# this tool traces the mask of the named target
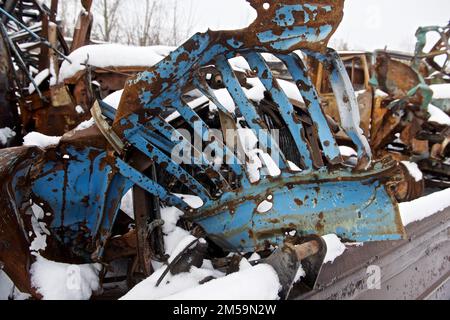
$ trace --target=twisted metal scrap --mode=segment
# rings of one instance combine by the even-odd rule
[[[65,135],[58,146],[49,148],[26,168],[17,171],[8,188],[15,191],[13,199],[8,199],[25,220],[24,205],[32,200],[53,214],[45,218],[56,241],[66,249],[65,256],[81,257],[87,261],[101,261],[119,210],[121,199],[128,190],[136,185],[158,198],[166,205],[176,207],[186,213],[185,217],[201,225],[209,237],[226,250],[254,251],[284,242],[286,231],[295,230],[302,234],[320,234],[335,233],[345,239],[363,241],[400,239],[404,233],[397,206],[379,177],[391,175],[393,164],[385,161],[371,165],[371,150],[359,126],[360,122],[356,98],[344,66],[336,52],[325,46],[343,18],[343,0],[314,1],[300,0],[271,1],[247,0],[258,11],[258,17],[247,29],[198,33],[157,65],[128,81],[117,111],[101,102],[102,115],[114,122],[109,129],[101,119],[102,131],[95,127]],[[221,74],[224,84],[249,128],[264,138],[260,142],[269,151],[280,154],[281,175],[251,183],[245,168],[228,147],[204,134],[210,128],[194,109],[183,102],[183,93],[195,87],[234,122],[238,116],[225,109],[206,82],[202,68],[214,65]],[[247,97],[227,60],[239,55],[244,57],[259,78],[275,104],[291,135],[300,155],[301,172],[292,171],[285,156],[271,135],[267,133],[268,126],[256,106]],[[344,167],[339,147],[322,110],[318,96],[301,58],[291,51],[299,49],[322,62],[330,69],[332,86],[338,103],[344,129],[357,147],[359,164],[356,168]],[[262,57],[261,52],[273,53],[286,64],[305,102],[313,134],[307,137],[304,124]],[[218,171],[202,151],[196,149],[166,118],[168,111],[177,111],[194,133],[214,148],[221,149],[232,161]],[[170,191],[170,186],[145,175],[144,171],[155,163],[161,172],[172,176],[203,201],[203,206],[195,208]],[[195,150],[191,166],[180,166],[169,156],[177,143]],[[259,204],[270,198],[274,207],[262,215],[257,209]],[[107,141],[123,140],[118,154]]]

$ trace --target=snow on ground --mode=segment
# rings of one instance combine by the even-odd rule
[[[37,146],[42,148],[46,148],[46,147],[59,144],[61,137],[47,136],[37,132],[31,132],[23,138],[24,140],[23,146]]]
[[[420,221],[436,213],[440,212],[446,208],[450,206],[450,188],[442,191],[437,192],[410,202],[404,203],[399,204],[400,211],[403,223],[406,226],[411,223],[415,222]]]
[[[262,264],[239,271],[241,272],[231,274],[225,277],[209,281],[205,284],[197,286],[179,293],[166,297],[167,300],[278,300],[278,293],[281,287],[279,283],[278,277],[274,269],[270,266],[266,264]]]
[[[117,66],[128,67],[151,67],[159,62],[173,51],[176,48],[165,46],[138,47],[115,44],[102,44],[98,45],[90,45],[79,48],[69,55],[69,59],[72,63],[64,61],[60,70],[58,80],[61,82],[73,76],[78,72],[85,69],[85,64],[104,68]]]
[[[46,259],[38,254],[36,262],[32,264],[30,269],[32,284],[43,297],[44,300],[86,300],[90,298],[93,292],[100,289],[99,280],[98,276],[102,266],[98,264],[80,265],[72,265],[54,262]]]
[[[9,128],[10,127],[0,128],[0,145],[6,145],[9,139],[14,137],[16,136],[16,132]]]
[[[415,180],[417,182],[423,180],[423,174],[416,163],[411,162],[407,161],[402,161],[402,164],[405,165],[411,175]]]
[[[156,284],[167,266],[158,265],[159,269],[152,275],[128,292],[122,299],[127,300],[151,300],[155,299],[194,300],[215,299],[232,300],[248,300],[252,299],[271,300],[277,299],[280,286],[278,277],[271,266],[264,264],[253,267],[243,258],[239,272],[226,276],[222,272],[215,270],[209,260],[205,260],[201,268],[191,267],[189,272],[176,275],[168,274],[157,288]],[[176,226],[177,221],[184,214],[176,208],[163,208],[161,215],[165,222],[163,228],[166,251],[171,257],[169,261],[176,256],[196,238],[191,235],[186,231]],[[198,282],[211,277],[216,278],[200,286]]]
[[[428,107],[428,111],[430,115],[430,117],[428,120],[429,122],[433,122],[444,125],[450,125],[450,117],[443,111],[437,107],[431,104]]]

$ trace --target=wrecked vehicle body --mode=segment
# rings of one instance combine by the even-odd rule
[[[133,187],[142,202],[135,206],[136,228],[136,249],[143,272],[151,272],[148,260],[156,256],[149,245],[148,240],[161,223],[157,211],[149,222],[150,208],[158,209],[159,203],[182,210],[185,220],[201,227],[207,239],[226,252],[250,252],[280,248],[276,253],[307,260],[310,256],[299,254],[307,236],[334,233],[347,240],[360,242],[390,240],[399,240],[405,236],[397,205],[386,184],[397,169],[397,163],[388,159],[372,162],[370,145],[359,126],[359,113],[355,94],[343,64],[336,52],[325,46],[343,17],[343,0],[324,1],[319,4],[293,0],[277,1],[247,0],[258,11],[258,19],[247,29],[234,31],[198,33],[153,67],[128,80],[117,111],[104,103],[95,103],[92,112],[96,125],[82,131],[72,131],[64,135],[59,144],[45,149],[24,147],[2,150],[2,172],[6,172],[0,214],[15,222],[1,223],[2,241],[18,247],[17,256],[11,257],[5,250],[0,251],[0,257],[8,274],[21,290],[35,294],[26,271],[33,258],[27,251],[37,237],[32,221],[46,228],[39,236],[47,236],[44,246],[33,245],[34,254],[41,254],[55,260],[72,263],[107,262],[105,257],[112,256],[107,247],[114,241],[126,240],[128,233],[114,234],[113,229],[119,217],[120,200]],[[256,106],[248,99],[227,60],[240,54],[247,60],[268,92],[299,155],[292,166],[288,157],[267,129],[278,129],[265,121]],[[324,62],[332,73],[331,82],[340,112],[342,126],[356,147],[358,162],[353,166],[344,163],[338,145],[320,104],[318,95],[300,57],[292,52],[297,49]],[[233,146],[212,137],[210,129],[234,129],[239,123],[259,137],[259,143],[279,169],[279,174],[254,180],[250,177],[246,162],[239,162]],[[307,106],[305,115],[297,112],[275,80],[259,52],[272,52],[286,64]],[[218,108],[220,123],[213,124],[189,107],[182,99],[184,91],[193,85]],[[202,68],[214,65],[221,74],[224,85],[237,107],[233,113],[220,103],[206,81]],[[227,156],[230,161],[218,164],[169,122],[167,116],[177,111],[189,132],[218,153]],[[176,147],[195,152],[189,155],[189,163],[177,163],[173,157]],[[299,237],[291,246],[284,244],[287,232],[296,231]],[[185,193],[202,200],[194,206],[178,195]],[[292,281],[288,276],[283,291],[286,296]],[[267,263],[275,266],[280,259],[269,258]],[[312,252],[323,257],[323,247]],[[21,265],[21,272],[15,271],[14,265]],[[114,258],[121,255],[115,246]],[[34,240],[27,234],[34,231]],[[38,206],[40,214],[33,213]],[[264,203],[269,210],[260,207]]]
[[[387,153],[398,159],[415,162],[424,174],[425,186],[433,188],[446,188],[448,184],[447,160],[449,155],[448,145],[450,120],[448,116],[432,103],[434,94],[432,87],[428,86],[422,75],[406,64],[395,60],[381,53],[378,57],[375,73],[379,88],[389,95],[385,99],[385,105],[375,112],[378,120],[374,121],[372,129],[376,138],[372,144],[374,149],[378,151],[381,155]]]

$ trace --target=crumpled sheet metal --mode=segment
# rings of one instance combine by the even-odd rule
[[[56,241],[69,249],[72,255],[88,260],[101,261],[124,194],[135,184],[160,199],[165,205],[177,207],[185,213],[185,217],[199,224],[213,238],[227,250],[254,251],[277,245],[283,240],[282,231],[295,230],[302,234],[322,234],[331,232],[352,241],[393,240],[402,238],[404,231],[396,204],[381,179],[396,166],[391,162],[371,164],[370,150],[361,129],[356,126],[358,115],[354,91],[337,55],[333,50],[326,48],[326,43],[342,19],[344,1],[270,1],[248,0],[261,16],[247,29],[235,31],[198,33],[157,65],[128,81],[118,111],[101,103],[103,115],[113,121],[113,130],[128,145],[123,157],[119,157],[108,145],[97,127],[66,134],[58,146],[47,148],[45,155],[26,172],[15,173],[25,185],[15,185],[15,192],[36,200],[54,215],[49,227]],[[174,136],[179,143],[194,147],[162,116],[169,108],[177,111],[194,132],[202,136],[209,127],[201,117],[182,100],[183,89],[193,84],[212,101],[218,101],[201,76],[201,68],[214,64],[223,77],[224,84],[251,130],[257,133],[267,128],[255,105],[247,98],[227,60],[242,54],[254,68],[276,103],[292,135],[300,139],[295,142],[301,155],[301,173],[290,170],[285,156],[271,136],[266,135],[267,149],[280,153],[279,167],[282,173],[279,177],[266,178],[256,183],[250,183],[245,166],[236,161],[220,171],[216,170],[201,151],[197,164],[188,169],[175,163],[170,157]],[[348,121],[347,128],[358,149],[360,167],[352,168],[343,166],[339,149],[321,108],[317,93],[300,58],[290,51],[304,48],[305,53],[324,60],[334,76],[332,80],[338,103]],[[320,146],[319,153],[313,155],[297,115],[282,89],[276,83],[260,52],[273,52],[287,65],[307,106],[313,129],[312,139]],[[175,178],[203,201],[203,207],[194,208],[170,191],[168,186],[150,178],[143,173],[151,164],[156,164],[161,171]],[[273,200],[274,207],[264,214],[256,213],[254,209],[263,198]],[[232,158],[237,156],[219,141],[208,142]],[[137,155],[146,155],[147,161],[137,161]],[[317,156],[323,158],[322,164],[312,160]],[[269,9],[263,9],[264,2],[271,4]],[[218,104],[220,111],[228,112],[222,105]]]
[[[413,62],[413,67],[417,70],[419,69],[421,61],[425,60],[429,66],[442,75],[446,75],[447,83],[450,73],[450,24],[444,27],[436,26],[419,27],[416,33],[417,41],[415,51],[415,56]],[[439,40],[426,53],[427,41],[428,36],[437,33],[439,36]],[[436,59],[438,58],[445,58],[443,59]]]
[[[193,71],[195,67],[214,63],[217,69],[221,72],[225,86],[240,110],[250,128],[257,132],[265,128],[263,122],[254,106],[246,98],[226,59],[241,54],[256,72],[278,106],[293,136],[298,135],[300,124],[290,122],[289,116],[293,109],[281,90],[271,80],[272,74],[260,55],[250,51],[255,50],[275,53],[287,66],[305,100],[315,127],[318,132],[317,136],[328,164],[339,164],[342,160],[335,140],[323,113],[315,90],[300,59],[294,54],[285,54],[291,50],[301,48],[306,53],[326,62],[333,75],[333,85],[348,132],[358,148],[361,169],[370,164],[371,151],[367,141],[357,124],[359,115],[355,95],[338,55],[333,51],[323,46],[323,41],[330,35],[342,18],[342,2],[333,2],[321,3],[315,10],[318,14],[306,15],[302,8],[312,6],[303,1],[301,6],[290,6],[292,2],[282,3],[269,2],[271,8],[265,11],[257,5],[263,5],[264,1],[250,2],[263,14],[265,23],[261,24],[261,16],[247,30],[219,33],[211,32],[195,35],[158,65],[129,81],[125,89],[114,123],[114,130],[127,141],[151,158],[162,159],[155,154],[156,139],[137,132],[139,124],[146,124],[153,134],[158,133],[160,139],[170,140],[173,135],[181,135],[169,124],[164,122],[159,116],[164,110],[161,106],[169,105],[175,108],[190,126],[201,136],[209,127],[201,121],[200,127],[193,123],[201,118],[181,101],[182,90],[192,80],[204,95],[214,101],[213,93],[206,87]],[[191,189],[204,201],[204,206],[198,210],[188,209],[188,216],[210,231],[207,225],[201,223],[210,212],[216,212],[215,224],[222,225],[228,221],[223,214],[230,214],[236,221],[242,219],[240,235],[242,239],[248,237],[248,229],[259,230],[261,226],[244,217],[244,211],[259,204],[245,200],[262,192],[249,181],[242,166],[230,166],[233,172],[239,180],[239,194],[246,190],[242,203],[230,200],[236,198],[235,190],[228,190],[226,179],[219,175],[215,177],[220,187],[225,193],[217,200],[200,188]],[[300,135],[296,142],[302,156],[303,174],[294,174],[287,169],[286,160],[281,153],[280,167],[283,179],[288,179],[294,175],[306,183],[311,180],[306,176],[316,168],[312,159],[307,141]],[[349,239],[365,241],[370,238],[387,239],[399,239],[403,233],[401,223],[395,223],[399,219],[393,219],[387,224],[394,228],[391,234],[364,235],[349,231]],[[241,242],[233,240],[231,246],[248,250],[259,248],[268,240],[255,238],[245,245]],[[297,14],[308,16],[307,26],[302,26],[302,20],[288,19],[287,8],[293,12],[299,10]],[[268,216],[272,216],[272,229],[283,230],[282,223],[276,224],[276,217],[284,214],[275,209]],[[382,212],[386,208],[392,218],[396,215],[394,206],[379,207]],[[253,27],[260,36],[255,38],[261,40],[256,43],[254,39],[247,39],[246,35],[253,33]],[[323,38],[319,36],[324,25],[329,26],[330,34]],[[270,30],[274,30],[273,22],[282,30],[276,38]],[[267,148],[273,150],[279,147],[269,138]],[[121,163],[118,170],[126,172],[131,178],[133,174]],[[189,184],[195,184],[196,178],[184,175]],[[286,203],[294,203],[294,199],[289,199],[292,193],[287,193]],[[281,22],[272,18],[280,15],[287,19]],[[181,209],[186,210],[186,204],[176,203]],[[331,179],[324,169],[323,179]],[[229,209],[223,212],[219,209],[225,206]],[[219,103],[219,109],[226,111]],[[339,226],[333,229],[339,233]],[[260,37],[267,34],[267,39]],[[317,31],[310,32],[311,27]],[[327,9],[332,6],[331,12]]]

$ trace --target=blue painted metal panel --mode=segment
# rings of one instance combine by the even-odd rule
[[[258,76],[274,101],[279,107],[280,112],[286,124],[287,125],[300,153],[302,159],[303,169],[308,170],[312,168],[311,150],[309,147],[304,134],[304,129],[299,118],[297,117],[293,106],[284,92],[280,87],[277,82],[262,56],[257,53],[250,53],[245,56],[252,70],[256,70]]]
[[[270,195],[272,209],[266,212],[258,212],[258,206],[265,198],[251,199],[257,194],[249,195],[249,199],[238,204],[234,204],[233,209],[224,210],[198,220],[208,234],[228,250],[245,252],[252,251],[256,248],[263,249],[270,245],[276,246],[281,244],[289,232],[296,230],[300,235],[315,234],[336,234],[343,239],[360,242],[390,240],[396,240],[401,239],[403,235],[397,232],[395,228],[387,228],[388,225],[397,225],[402,223],[390,212],[395,212],[395,206],[380,182],[368,179],[343,183],[335,182],[299,184],[294,186],[284,186],[280,183],[274,190],[267,186],[261,186],[262,195]]]
[[[356,127],[357,113],[353,98],[347,103],[343,97],[354,97],[353,89],[348,86],[348,76],[339,68],[342,64],[333,51],[326,52],[324,44],[337,26],[342,13],[343,1],[299,4],[289,0],[290,5],[277,1],[269,1],[272,7],[267,12],[258,7],[258,12],[262,17],[253,24],[254,32],[250,38],[247,32],[209,32],[195,35],[158,64],[129,81],[124,93],[124,104],[117,113],[106,105],[102,105],[105,117],[114,118],[113,130],[121,138],[159,164],[159,169],[179,180],[204,201],[202,208],[195,209],[169,191],[169,187],[151,179],[127,163],[127,153],[122,159],[108,149],[90,147],[90,140],[81,146],[67,142],[53,150],[54,156],[48,158],[31,184],[34,196],[45,202],[56,213],[51,229],[60,235],[62,243],[83,245],[79,238],[100,241],[99,258],[115,221],[122,196],[135,184],[160,199],[166,205],[176,207],[185,212],[185,217],[201,225],[209,235],[226,249],[253,251],[269,245],[281,245],[286,231],[295,230],[302,234],[316,234],[335,233],[349,240],[364,241],[398,239],[404,234],[396,205],[377,176],[391,169],[392,165],[376,165],[363,173],[342,166],[340,152],[320,105],[320,101],[301,59],[291,52],[295,49],[306,49],[307,53],[329,63],[334,69],[333,84],[341,101],[340,106],[349,116],[349,133],[359,148],[360,158],[367,156],[370,164],[370,153]],[[283,175],[264,179],[252,184],[248,181],[245,164],[234,163],[219,173],[202,152],[161,116],[166,107],[175,108],[194,131],[206,142],[204,134],[208,127],[198,114],[183,102],[183,89],[194,83],[213,103],[217,102],[212,90],[198,78],[198,69],[213,64],[221,72],[225,86],[250,129],[264,139],[259,144],[281,155],[280,167]],[[227,60],[239,55],[245,56],[267,89],[293,137],[295,145],[303,158],[304,171],[294,172],[288,169],[287,161],[273,137],[265,131],[267,127],[257,108],[246,96]],[[287,66],[303,97],[322,148],[316,156],[326,158],[331,166],[313,170],[310,149],[301,124],[295,120],[293,107],[272,76],[259,52],[270,52],[278,55]],[[200,169],[202,180],[170,160],[171,151],[180,146],[194,151],[192,168]],[[272,202],[272,208],[266,212],[258,212],[258,206],[264,201]],[[123,109],[130,97],[140,105],[133,105],[134,112]],[[217,141],[211,144],[229,153],[228,149]],[[219,103],[220,110],[227,112]]]

